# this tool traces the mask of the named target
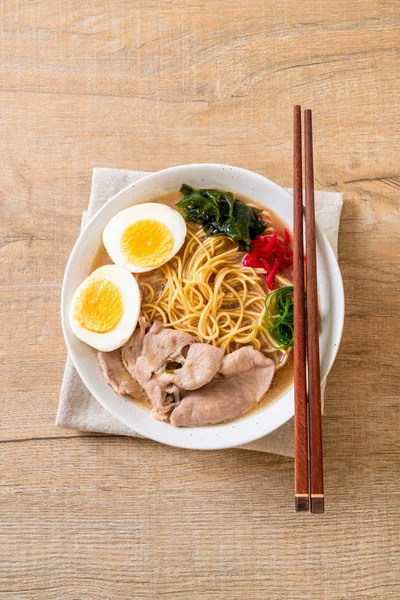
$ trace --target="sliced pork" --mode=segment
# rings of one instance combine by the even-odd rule
[[[179,367],[184,364],[190,345],[195,342],[195,338],[187,333],[162,327],[161,322],[155,321],[147,332],[149,325],[142,322],[142,327],[138,333],[137,329],[122,351],[125,365],[132,377],[136,379],[146,393],[153,406],[152,415],[155,419],[164,421],[169,419],[169,413],[180,403],[180,389],[165,372],[170,362]]]
[[[161,323],[156,321],[151,325],[141,317],[138,326],[128,342],[118,351],[98,354],[100,367],[107,382],[117,394],[136,396],[139,384],[146,393],[152,404],[152,415],[156,420],[169,421],[174,425],[191,427],[215,424],[231,420],[248,412],[262,397],[269,388],[275,369],[274,362],[249,345],[225,356],[224,350],[211,345],[197,342],[195,337],[188,333],[163,327]]]
[[[148,332],[145,336],[143,341],[142,356],[145,360],[151,373],[165,367],[166,363],[176,361],[181,363],[185,360],[182,352],[186,347],[196,341],[195,337],[188,333],[181,331],[168,328],[163,328],[159,321],[155,321]]]
[[[234,375],[238,375],[254,368],[264,367],[266,358],[262,353],[256,350],[251,346],[245,346],[235,351],[227,354],[224,357],[220,371],[224,375],[228,377]]]
[[[215,380],[198,390],[188,392],[180,403],[172,412],[170,418],[171,424],[177,426],[195,427],[220,423],[234,419],[248,412],[259,401],[269,388],[275,371],[275,366],[273,361],[252,348],[251,353],[243,352],[247,347],[241,349],[226,356],[224,360],[231,358],[222,366],[227,376],[223,379]],[[243,371],[244,361],[248,370]]]
[[[128,342],[121,348],[121,352],[122,360],[127,371],[131,373],[131,367],[134,367],[138,358],[142,352],[143,339],[150,326],[150,324],[142,317],[139,318],[139,323]]]
[[[121,350],[119,349],[109,352],[98,352],[98,359],[99,365],[105,380],[119,396],[135,396],[140,390],[137,382],[133,379],[124,366],[121,356]]]
[[[224,356],[224,351],[220,348],[208,344],[200,343],[194,343],[190,345],[186,359],[185,357],[181,366],[175,365],[174,372],[170,373],[166,372],[164,378],[174,383],[179,387],[185,390],[194,390],[204,386],[212,380],[220,369]]]

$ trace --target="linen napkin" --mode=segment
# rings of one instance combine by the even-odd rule
[[[77,430],[135,437],[142,437],[116,419],[103,408],[90,393],[84,385],[74,368],[70,357],[68,357],[62,384],[60,399],[56,421],[58,427]],[[87,211],[83,214],[81,228],[87,223],[105,202],[126,186],[133,183],[148,173],[138,171],[122,170],[106,168],[94,168],[93,175],[91,193]],[[336,255],[340,217],[343,201],[342,194],[335,192],[315,192],[316,221],[329,240]],[[241,448],[272,453],[292,457],[294,456],[294,445],[293,418],[271,434]]]

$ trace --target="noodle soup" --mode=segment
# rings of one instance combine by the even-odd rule
[[[160,321],[165,328],[181,331],[192,335],[201,342],[215,346],[229,353],[245,346],[251,346],[275,362],[275,374],[270,387],[251,412],[259,411],[285,393],[292,383],[293,376],[291,347],[277,347],[277,343],[265,325],[265,299],[270,291],[267,286],[264,269],[244,267],[242,261],[247,252],[238,250],[238,244],[227,237],[206,235],[201,226],[188,222],[185,242],[179,252],[167,263],[156,269],[136,275],[142,297],[141,314],[149,322]],[[267,224],[265,235],[275,232],[282,236],[286,225],[271,211],[242,196],[235,196],[248,205],[259,208]],[[183,198],[179,191],[155,198],[153,202],[174,206]],[[275,282],[277,288],[291,285],[291,268],[286,268],[284,273],[276,273]],[[110,258],[102,245],[94,262],[92,270],[110,263]],[[137,393],[133,399],[150,410],[152,406],[145,393]]]

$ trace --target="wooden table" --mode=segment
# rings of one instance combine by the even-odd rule
[[[22,0],[3,3],[1,82],[1,279],[1,364],[0,599],[19,599],[327,600],[397,600],[400,596],[399,565],[399,211],[400,170],[399,165],[399,2],[364,0],[253,2],[213,0],[102,0],[57,2]],[[55,428],[54,423],[66,352],[60,327],[59,304],[64,266],[79,230],[81,215],[87,203],[93,166],[155,170],[175,164],[206,161],[235,164],[258,171],[286,187],[291,185],[292,107],[296,102],[314,109],[316,180],[318,189],[341,190],[345,195],[339,250],[346,295],[346,324],[341,348],[329,381],[324,422],[327,513],[322,517],[294,513],[292,459],[237,450],[206,453],[179,450],[144,441],[89,435]]]

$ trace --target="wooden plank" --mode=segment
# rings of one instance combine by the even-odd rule
[[[1,490],[4,541],[0,546],[0,555],[7,567],[3,570],[0,588],[5,598],[190,598],[225,598],[257,600],[264,597],[319,600],[323,597],[361,599],[396,598],[396,560],[398,556],[395,487],[397,465],[381,456],[373,466],[369,458],[339,458],[331,453],[326,459],[326,493],[330,500],[326,515],[317,519],[309,514],[295,514],[293,510],[293,469],[291,460],[251,452],[229,451],[206,454],[162,447],[150,442],[112,438],[78,440],[52,440],[2,445],[2,458],[14,468],[3,475]],[[365,485],[371,490],[387,490],[365,502]]]
[[[400,593],[398,570],[399,409],[398,278],[399,187],[399,3],[392,1],[288,1],[283,4],[213,0],[135,0],[94,0],[87,6],[76,0],[62,4],[24,0],[2,3],[0,94],[1,217],[0,222],[1,407],[0,432],[0,599],[143,598],[269,600],[397,600]],[[154,170],[180,163],[208,161],[232,163],[258,171],[284,186],[291,186],[292,106],[297,103],[313,109],[315,188],[345,192],[339,251],[346,294],[346,322],[342,345],[327,386],[323,424],[327,512],[321,520],[293,514],[293,462],[287,459],[236,450],[203,454],[162,447],[150,442],[83,435],[54,427],[61,375],[66,354],[59,322],[59,301],[64,266],[79,229],[81,214],[87,204],[93,166]]]

